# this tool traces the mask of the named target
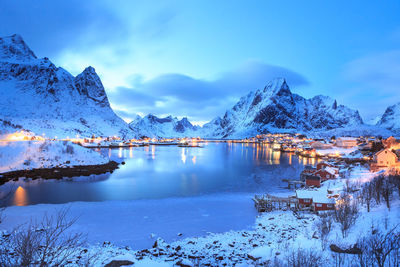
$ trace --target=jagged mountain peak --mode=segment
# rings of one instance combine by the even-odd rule
[[[48,136],[68,137],[78,134],[82,136],[103,135],[133,136],[132,132],[126,123],[114,113],[109,104],[102,82],[92,67],[86,68],[82,73],[75,77],[62,68],[56,66],[47,58],[38,59],[25,43],[21,37],[17,35],[0,38],[0,89],[0,107],[0,121],[5,121],[9,124],[20,125],[25,129],[38,134],[44,133]]]
[[[400,102],[396,104],[392,105],[387,108],[382,116],[378,122],[377,125],[393,131],[397,133],[400,133]]]
[[[36,55],[33,52],[26,44],[21,36],[17,34],[15,34],[10,36],[4,37],[0,37],[0,60],[15,61],[28,61],[32,60],[37,59]]]
[[[285,79],[281,78],[271,80],[263,89],[251,92],[239,100],[232,109],[227,111],[221,121],[215,121],[214,124],[220,125],[219,129],[209,123],[204,126],[213,128],[216,137],[228,137],[250,135],[272,131],[292,130],[295,131],[307,131],[338,128],[353,125],[359,125],[363,123],[358,111],[353,110],[341,105],[338,106],[336,100],[326,96],[319,95],[310,99],[306,99],[299,95],[292,93]]]
[[[144,136],[153,138],[154,137],[158,138],[161,137],[183,137],[198,136],[197,131],[199,127],[194,125],[185,117],[180,120],[176,117],[170,115],[162,118],[160,118],[152,114],[149,114],[142,118],[138,117],[132,121],[128,126],[140,136],[144,138]]]
[[[75,86],[80,94],[86,96],[103,106],[109,106],[109,102],[102,83],[94,68],[89,66],[80,74],[76,76],[74,80]]]

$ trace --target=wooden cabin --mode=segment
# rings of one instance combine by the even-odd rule
[[[314,175],[309,175],[307,176],[306,176],[305,180],[306,186],[311,187],[320,187],[321,185],[321,177]]]
[[[309,190],[296,190],[296,197],[298,200],[298,202],[299,208],[303,209],[301,208],[311,207],[312,203],[312,199],[313,193],[315,191]]]
[[[312,210],[316,211],[320,211],[333,210],[335,207],[335,200],[327,197],[321,194],[315,194],[317,195],[313,196]]]

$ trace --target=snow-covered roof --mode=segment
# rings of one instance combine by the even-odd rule
[[[299,189],[301,190],[296,190],[296,194],[297,198],[304,199],[311,199],[316,203],[324,203],[328,204],[335,203],[335,201],[334,199],[330,199],[327,197],[327,193],[326,189],[311,190]]]
[[[329,173],[333,175],[337,174],[336,173],[337,168],[330,167],[326,167],[325,170]]]
[[[299,189],[301,190],[296,190],[296,194],[297,198],[304,199],[312,199],[314,194],[318,191],[316,190],[311,190]]]
[[[316,203],[331,204],[335,203],[335,200],[333,199],[328,198],[326,195],[327,194],[317,194],[315,195],[314,195],[312,199],[314,203]]]

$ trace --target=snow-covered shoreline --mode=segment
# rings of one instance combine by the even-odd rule
[[[71,142],[63,141],[0,141],[0,173],[23,170],[29,170],[43,168],[54,168],[52,167],[66,168],[76,166],[105,164],[109,162],[108,158],[90,149],[85,148]]]
[[[113,260],[128,260],[135,263],[135,266],[170,266],[180,263],[190,266],[195,264],[226,265],[242,264],[244,266],[259,264],[272,259],[277,260],[286,259],[288,254],[299,249],[319,252],[328,265],[334,263],[334,257],[329,248],[329,244],[334,244],[342,248],[349,248],[374,225],[382,229],[389,229],[400,221],[400,201],[394,201],[390,211],[382,204],[374,206],[368,213],[365,206],[360,206],[360,215],[346,238],[343,238],[338,223],[333,223],[333,227],[326,240],[322,240],[315,226],[322,218],[310,212],[294,213],[290,211],[276,211],[257,215],[251,200],[252,194],[217,194],[197,197],[147,200],[92,202],[76,202],[65,204],[43,204],[21,207],[10,207],[6,209],[2,229],[9,231],[19,224],[28,221],[32,218],[39,219],[46,213],[53,213],[68,206],[70,217],[80,217],[71,230],[88,233],[89,243],[87,249],[93,254],[98,254],[95,265],[102,266]],[[325,187],[344,187],[347,179],[358,184],[368,182],[376,175],[361,167],[355,167],[348,178],[326,183]],[[325,248],[322,248],[322,242],[326,242]]]

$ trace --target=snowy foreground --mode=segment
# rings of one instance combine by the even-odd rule
[[[103,164],[109,162],[109,159],[94,151],[70,142],[62,141],[0,141],[0,173],[17,170],[28,170],[36,168],[71,167],[69,166]]]
[[[121,260],[133,262],[135,266],[171,266],[175,265],[188,266],[202,265],[215,266],[249,266],[267,264],[273,266],[275,262],[283,262],[299,253],[315,253],[317,262],[324,266],[333,266],[340,261],[342,266],[351,266],[358,255],[332,253],[329,246],[333,244],[344,249],[351,248],[359,238],[366,236],[373,228],[386,232],[400,222],[400,202],[396,193],[390,210],[386,208],[385,204],[373,205],[370,212],[360,204],[359,216],[344,239],[338,223],[333,222],[332,229],[326,237],[322,237],[317,228],[322,219],[318,215],[307,212],[278,211],[257,215],[254,209],[249,195],[221,195],[187,198],[160,200],[93,202],[89,203],[78,202],[65,205],[39,205],[6,208],[5,219],[1,226],[9,232],[17,225],[30,220],[30,218],[39,219],[46,212],[52,212],[69,206],[69,216],[79,216],[78,220],[70,230],[88,233],[89,244],[81,249],[88,255],[95,255],[91,263],[96,266],[102,266],[114,260]],[[358,185],[369,181],[376,175],[359,166],[352,170],[349,180]],[[321,190],[332,189],[342,190],[346,185],[345,179],[325,183]],[[77,259],[70,265],[75,265],[83,259]]]

